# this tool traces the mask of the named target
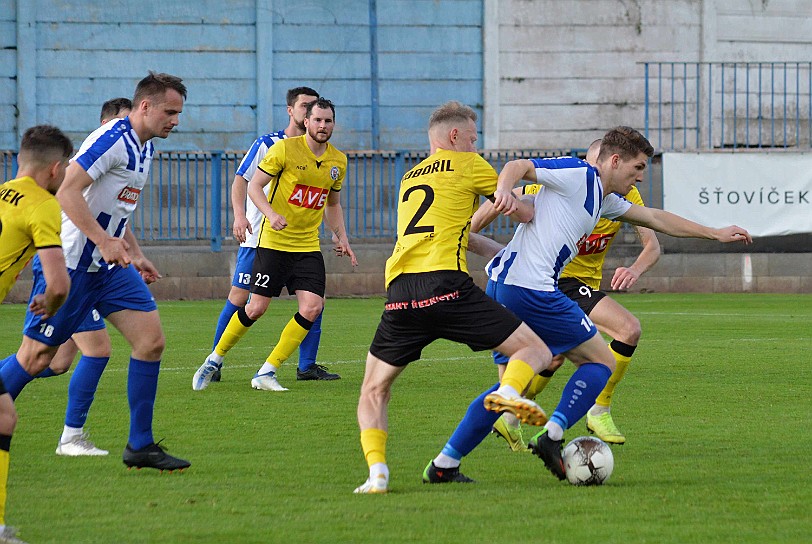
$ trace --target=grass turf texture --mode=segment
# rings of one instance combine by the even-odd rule
[[[383,299],[330,300],[325,314],[319,361],[343,376],[335,382],[296,382],[295,355],[280,369],[280,381],[290,393],[253,391],[248,384],[295,308],[292,301],[277,301],[227,357],[222,381],[199,393],[191,390],[191,376],[208,353],[220,302],[167,302],[158,304],[168,341],[159,383],[154,430],[175,454],[193,461],[185,474],[127,471],[120,460],[128,431],[126,376],[128,352],[120,335],[113,331],[114,354],[103,377],[87,424],[97,445],[112,452],[105,458],[63,458],[53,454],[62,427],[69,375],[34,381],[16,401],[20,419],[12,442],[7,521],[29,542],[172,542],[525,542],[532,538],[547,542],[801,542],[811,534],[812,473],[806,456],[811,450],[812,379],[809,359],[811,296],[650,294],[617,296],[643,322],[643,340],[614,398],[614,418],[628,439],[626,446],[614,447],[615,471],[606,486],[580,489],[558,481],[531,455],[510,452],[502,441],[491,436],[462,463],[463,472],[478,481],[470,485],[422,485],[421,471],[441,448],[473,398],[496,380],[488,355],[443,341],[435,343],[396,382],[390,407],[390,431],[387,454],[391,475],[389,496],[354,496],[351,490],[366,479],[355,414],[366,352],[382,310]],[[18,347],[24,307],[2,304],[0,341],[3,357]],[[551,413],[572,366],[567,364],[540,397],[541,404]],[[583,420],[565,434],[567,440],[586,433]]]

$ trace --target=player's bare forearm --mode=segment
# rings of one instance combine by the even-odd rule
[[[635,262],[631,266],[640,276],[653,267],[659,260],[661,253],[661,247],[655,231],[646,227],[638,226],[634,226],[636,233],[643,247]]]
[[[71,284],[61,247],[42,249],[38,251],[43,273],[46,283],[45,293],[34,298],[30,306],[32,312],[38,315],[49,317],[55,314],[65,301],[69,293]]]
[[[734,225],[718,229],[699,224],[682,217],[663,210],[634,205],[622,216],[623,220],[639,226],[644,226],[675,237],[709,239],[724,242],[742,241],[746,243],[752,242],[752,238],[746,230]]]

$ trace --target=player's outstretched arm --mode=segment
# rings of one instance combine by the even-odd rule
[[[612,290],[622,290],[631,288],[643,274],[656,264],[659,259],[661,252],[660,245],[655,231],[649,228],[635,225],[635,229],[643,248],[634,263],[628,267],[617,267],[610,283]]]
[[[644,207],[633,204],[626,213],[621,216],[621,220],[637,225],[649,227],[657,231],[677,237],[709,239],[727,243],[734,242],[752,243],[752,237],[746,229],[733,225],[718,229],[699,224],[672,213],[657,209]]]
[[[71,283],[64,258],[63,249],[59,247],[39,249],[38,253],[46,283],[46,289],[44,293],[35,296],[29,306],[32,313],[47,318],[53,316],[62,305],[68,296]]]

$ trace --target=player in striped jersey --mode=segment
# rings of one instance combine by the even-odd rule
[[[247,196],[247,186],[259,163],[265,156],[269,148],[281,139],[303,135],[305,131],[304,122],[307,105],[319,98],[318,92],[308,87],[296,87],[287,90],[286,99],[289,124],[285,129],[263,135],[256,139],[242,160],[236,172],[231,191],[232,208],[234,212],[233,235],[240,243],[230,292],[217,322],[212,349],[217,345],[224,329],[235,312],[247,304],[250,288],[251,273],[263,215]],[[320,340],[322,315],[320,313],[299,348],[299,364],[297,370],[297,379],[333,380],[341,377],[315,362]],[[220,381],[221,368],[204,362],[194,375],[192,385],[194,390],[206,389],[210,381]]]
[[[57,195],[63,210],[62,242],[71,280],[71,290],[65,305],[55,316],[45,319],[30,312],[26,316],[23,341],[18,352],[7,359],[0,373],[12,396],[18,395],[26,384],[49,365],[58,347],[70,337],[94,307],[120,331],[132,348],[127,385],[130,414],[129,439],[123,454],[123,462],[129,467],[148,467],[163,470],[185,469],[190,462],[169,455],[153,440],[152,423],[159,371],[165,340],[155,302],[144,282],[159,279],[160,273],[143,254],[132,232],[127,225],[147,181],[154,150],[152,137],[166,138],[177,125],[186,95],[186,89],[179,77],[151,72],[136,87],[131,116],[104,125],[88,136],[68,167],[64,182]],[[96,389],[103,366],[83,366],[82,387]],[[38,293],[44,286],[38,281],[31,292]]]
[[[618,195],[627,194],[641,178],[654,149],[642,134],[629,127],[615,127],[603,137],[596,167],[573,157],[509,161],[503,168],[494,197],[494,208],[501,213],[515,214],[521,223],[509,244],[488,263],[489,293],[526,322],[556,354],[564,354],[577,368],[563,390],[559,404],[541,432],[531,439],[529,447],[561,481],[566,477],[561,451],[564,431],[586,415],[616,367],[615,358],[590,319],[576,303],[561,292],[557,285],[562,271],[578,252],[579,242],[591,233],[600,218],[618,219],[676,236],[711,239],[723,242],[751,242],[752,238],[746,230],[736,226],[713,229],[664,211],[635,205]],[[438,458],[447,451],[470,452],[486,437],[499,416],[500,398],[485,406],[475,400]],[[520,179],[542,184],[537,195],[517,201],[511,190]],[[498,364],[505,358],[496,352],[493,357]],[[455,459],[459,471],[460,456]]]
[[[83,387],[82,378],[87,372],[79,368],[89,365],[104,368],[109,360],[111,352],[111,343],[101,314],[94,308],[88,314],[71,338],[61,345],[48,368],[38,374],[36,378],[45,378],[63,374],[70,368],[78,351],[82,353],[68,387],[68,399],[64,427],[56,449],[56,454],[66,456],[102,456],[110,453],[95,446],[83,428],[95,395],[95,388]],[[113,120],[127,117],[132,109],[132,101],[128,98],[121,97],[108,100],[101,106],[100,126]],[[42,274],[40,260],[35,256],[32,267],[35,280]]]
[[[67,298],[70,285],[61,245],[60,230],[60,207],[54,195],[62,182],[73,148],[69,139],[55,126],[39,125],[26,130],[20,144],[17,178],[0,185],[0,302],[4,299],[31,256],[36,253],[41,258],[43,274],[47,279],[44,291],[31,297],[29,307],[31,313],[47,318],[55,314]],[[25,544],[15,534],[14,529],[5,525],[5,508],[11,438],[17,421],[17,415],[12,398],[0,378],[0,543]]]
[[[603,266],[607,252],[621,226],[621,222],[601,218],[590,236],[584,239],[575,258],[564,268],[559,281],[559,290],[578,303],[602,333],[608,334],[612,339],[609,345],[617,365],[607,384],[586,416],[587,428],[604,441],[614,444],[623,444],[626,438],[615,425],[610,410],[614,388],[624,375],[641,336],[640,321],[625,308],[600,290]],[[618,267],[609,285],[616,290],[629,289],[639,277],[656,263],[660,254],[660,247],[654,230],[634,225],[643,248],[637,259],[628,267]],[[494,425],[494,432],[506,440],[513,451],[527,451],[522,435],[520,423],[505,413]],[[563,363],[564,357],[559,355],[554,358],[551,367],[535,377],[526,394],[530,398],[535,398],[546,386],[555,370]],[[472,232],[478,232],[499,215],[489,202],[485,202],[472,219]],[[588,148],[585,161],[596,166],[601,140],[596,140]],[[485,241],[480,245],[484,248],[479,254],[491,258],[501,249],[502,245]],[[520,194],[537,194],[541,186],[537,184],[528,184],[514,190]],[[643,202],[638,189],[634,187],[624,198],[642,207]]]

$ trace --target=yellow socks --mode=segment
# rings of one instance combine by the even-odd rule
[[[10,458],[8,449],[0,449],[0,525],[5,525],[5,511],[7,491],[7,484]],[[4,436],[0,435],[0,443],[5,442],[3,445],[10,443],[10,436]]]
[[[606,385],[595,401],[595,404],[606,407],[610,406],[613,394],[616,386],[623,378],[630,363],[632,355],[636,347],[625,344],[614,339],[609,345],[610,349],[616,361],[616,369],[611,375]]]
[[[245,312],[244,306],[236,311],[231,317],[221,336],[219,341],[214,350],[217,355],[224,357],[237,342],[245,335],[249,328],[256,321],[250,319]]]
[[[266,360],[267,363],[277,368],[296,350],[304,339],[313,323],[305,319],[297,312],[283,329],[278,342]]]
[[[382,429],[369,428],[361,431],[361,444],[364,455],[369,467],[377,463],[386,463],[385,454],[388,433]]]
[[[518,359],[510,360],[502,377],[501,386],[508,386],[513,387],[519,394],[525,389],[536,374],[530,365],[523,361]]]
[[[552,376],[552,374],[545,376],[537,374],[531,380],[526,392],[524,396],[530,400],[534,400],[538,394],[539,394],[545,389],[549,382]]]

